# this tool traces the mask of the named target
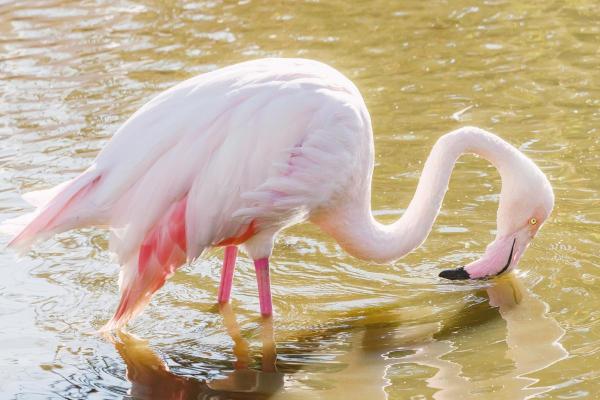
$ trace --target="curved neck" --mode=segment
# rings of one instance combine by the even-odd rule
[[[420,246],[427,237],[438,214],[456,161],[463,153],[474,153],[490,161],[499,171],[503,184],[517,177],[517,171],[527,166],[527,158],[508,143],[496,136],[481,129],[470,127],[465,127],[444,135],[435,144],[424,166],[415,194],[406,211],[399,220],[389,225],[382,224],[375,220],[371,212],[370,187],[366,187],[354,198],[350,198],[339,208],[317,222],[325,231],[332,235],[347,252],[358,258],[382,262],[398,259]]]

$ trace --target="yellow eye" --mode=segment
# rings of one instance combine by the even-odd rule
[[[529,220],[529,224],[531,225],[535,225],[537,224],[537,220],[536,218],[532,218]]]

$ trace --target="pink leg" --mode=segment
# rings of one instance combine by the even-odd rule
[[[230,298],[231,291],[237,253],[237,246],[227,246],[225,249],[223,266],[221,274],[221,279],[218,294],[218,303],[227,303]]]
[[[269,270],[269,265],[268,258],[263,258],[254,261],[257,280],[259,297],[260,309],[262,316],[268,316],[272,315],[272,307]]]

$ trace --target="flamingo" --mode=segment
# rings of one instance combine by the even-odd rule
[[[261,315],[272,315],[269,263],[277,234],[288,226],[309,220],[333,237],[345,251],[358,258],[382,263],[397,260],[418,247],[426,239],[440,210],[454,164],[463,153],[474,153],[488,160],[498,169],[502,182],[497,219],[497,235],[480,259],[460,268],[442,271],[439,276],[450,279],[479,279],[497,275],[513,269],[553,208],[554,196],[549,180],[529,158],[498,136],[475,127],[463,127],[438,138],[425,164],[414,196],[402,217],[388,226],[375,220],[371,211],[371,183],[374,160],[373,134],[369,113],[357,87],[337,70],[320,62],[303,59],[270,58],[243,62],[194,77],[157,95],[132,115],[117,131],[89,168],[73,179],[52,189],[24,194],[24,198],[38,207],[9,245],[22,249],[55,233],[91,225],[111,228],[110,249],[117,254],[120,265],[120,303],[105,329],[120,328],[143,309],[152,296],[179,267],[201,256],[207,248],[225,247],[218,302],[228,303],[239,245],[254,260]]]

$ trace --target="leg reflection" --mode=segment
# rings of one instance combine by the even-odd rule
[[[241,335],[240,330],[232,310],[229,304],[222,304],[220,309],[224,319],[225,326],[234,343],[233,349],[236,360],[234,364],[234,370],[226,374],[225,378],[212,380],[207,382],[189,377],[179,376],[169,370],[165,362],[149,347],[148,342],[128,333],[121,331],[117,333],[117,337],[111,339],[116,349],[124,361],[127,367],[126,376],[131,385],[129,394],[135,399],[238,399],[245,398],[262,399],[270,397],[282,389],[284,376],[276,371],[275,364],[276,356],[272,320],[268,318],[263,319],[261,336],[263,345],[262,371],[250,369],[251,360],[248,350],[248,343]]]
[[[223,318],[223,322],[228,334],[233,341],[233,352],[236,359],[234,366],[235,370],[248,368],[250,363],[249,348],[247,341],[242,337],[241,332],[236,320],[235,315],[231,306],[229,303],[219,304],[219,311]]]
[[[225,378],[211,381],[207,384],[211,389],[232,393],[250,393],[267,395],[274,393],[282,388],[284,375],[276,371],[276,355],[272,321],[272,317],[263,317],[261,326],[262,354],[261,371],[248,368],[250,358],[248,352],[248,343],[241,335],[233,310],[229,304],[221,304],[220,309],[227,331],[234,343],[234,353],[237,359],[234,364],[236,369]]]

